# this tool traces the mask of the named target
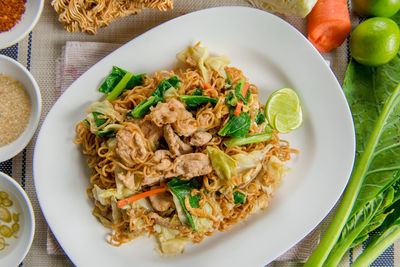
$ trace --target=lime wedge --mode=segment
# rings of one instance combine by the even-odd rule
[[[298,95],[293,89],[289,88],[283,88],[278,90],[271,94],[266,104],[265,111],[266,116],[272,128],[276,130],[280,133],[287,133],[300,127],[303,121],[301,103]]]

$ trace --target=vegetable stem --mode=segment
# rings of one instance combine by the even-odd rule
[[[106,98],[108,101],[112,101],[116,99],[123,91],[130,80],[133,76],[133,74],[129,72],[127,72],[114,88],[108,95]]]
[[[400,226],[395,226],[397,230],[395,230],[385,237],[384,241],[380,242],[378,242],[373,246],[368,246],[352,265],[352,266],[357,267],[361,267],[368,266],[380,255],[392,244],[397,240],[400,239]]]
[[[356,200],[369,167],[373,158],[372,156],[377,145],[383,130],[383,128],[393,108],[399,102],[399,96],[400,84],[398,84],[388,102],[384,106],[381,113],[368,141],[367,145],[359,161],[352,174],[342,197],[342,199],[333,219],[321,241],[304,266],[315,267],[322,266],[339,237],[343,228],[347,221]]]
[[[255,143],[264,142],[271,140],[273,136],[271,133],[265,133],[263,134],[258,134],[249,136],[242,138],[232,138],[224,142],[224,145],[229,147],[230,146],[238,146]]]
[[[234,113],[235,116],[239,116],[239,115],[241,111],[241,109],[244,103],[242,99],[239,100]],[[241,93],[244,96],[246,96],[249,86],[249,83],[247,82],[245,82],[243,89]]]

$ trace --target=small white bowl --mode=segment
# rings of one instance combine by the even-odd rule
[[[39,87],[33,77],[27,69],[18,62],[7,56],[0,55],[0,73],[10,76],[19,81],[24,87],[30,99],[31,103],[31,113],[29,121],[25,128],[24,132],[14,141],[4,146],[0,146],[0,162],[7,160],[13,157],[26,147],[29,142],[33,136],[37,128],[40,119],[41,109],[41,96]]]
[[[7,192],[10,200],[13,201],[13,205],[10,209],[14,211],[20,211],[19,216],[19,222],[20,228],[16,234],[19,237],[15,240],[14,237],[9,238],[5,238],[6,242],[10,244],[0,251],[0,266],[18,266],[23,260],[27,254],[32,244],[35,231],[35,219],[33,209],[30,201],[27,195],[23,189],[15,180],[4,173],[0,172],[0,191]]]
[[[34,27],[38,21],[42,12],[44,4],[44,0],[27,0],[25,4],[25,11],[20,20],[15,26],[8,31],[0,33],[0,48],[8,47],[16,43],[25,37]]]

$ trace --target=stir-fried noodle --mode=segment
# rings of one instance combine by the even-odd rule
[[[299,152],[289,147],[289,142],[280,139],[276,131],[270,130],[266,121],[257,124],[257,116],[262,116],[264,107],[258,100],[258,87],[249,83],[248,103],[243,105],[241,113],[247,113],[252,119],[247,135],[266,134],[266,129],[270,131],[270,140],[242,145],[227,146],[224,142],[232,138],[219,133],[233,116],[233,111],[227,100],[231,97],[235,87],[242,81],[248,81],[240,69],[224,66],[224,71],[206,67],[208,74],[206,81],[201,65],[191,57],[187,56],[188,67],[170,71],[158,71],[152,76],[144,75],[142,84],[124,92],[117,98],[110,102],[105,101],[108,111],[96,116],[101,119],[101,126],[88,119],[76,125],[77,138],[73,141],[81,146],[83,154],[88,156],[87,162],[92,171],[87,195],[94,201],[93,214],[107,227],[113,229],[110,240],[111,244],[118,246],[146,233],[157,237],[162,253],[175,253],[181,251],[186,241],[201,242],[205,236],[213,235],[217,230],[224,231],[255,212],[267,208],[287,169],[283,163],[291,158],[291,154]],[[151,96],[159,84],[164,80],[175,76],[180,80],[178,88],[171,87],[166,91],[162,100],[141,117],[135,118],[128,116],[129,112]],[[203,96],[216,99],[214,103],[206,103],[191,109],[179,96],[185,95],[190,96],[200,89]],[[160,188],[161,193],[142,198],[119,207],[118,201]],[[96,134],[96,130],[101,130],[106,125],[116,125],[113,135],[107,136]],[[181,193],[185,185],[190,190],[185,194]],[[178,187],[171,183],[178,180]]]

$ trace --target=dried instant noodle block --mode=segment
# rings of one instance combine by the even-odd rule
[[[76,31],[87,32],[92,34],[96,34],[98,28],[107,26],[118,18],[126,17],[127,16],[140,13],[141,9],[146,8],[155,8],[161,11],[165,11],[173,8],[173,0],[90,0],[92,1],[84,0],[53,0],[51,4],[55,10],[59,15],[59,21],[63,23],[65,29],[69,32],[78,32]]]

